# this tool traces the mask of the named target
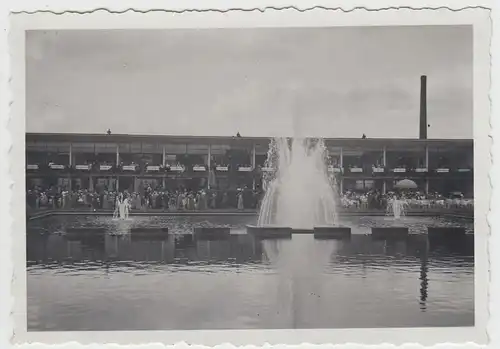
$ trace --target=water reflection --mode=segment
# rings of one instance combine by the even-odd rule
[[[255,240],[251,235],[232,235],[229,239],[219,240],[208,240],[196,239],[191,235],[177,235],[168,237],[131,235],[70,235],[72,236],[49,234],[42,235],[36,234],[29,234],[27,242],[27,261],[31,264],[39,264],[88,260],[97,261],[135,261],[168,263],[191,262],[200,262],[213,263],[222,262],[249,263],[262,261],[263,255],[262,251],[263,241]]]
[[[428,254],[426,250],[426,253],[423,253],[420,258],[421,258],[420,276],[419,278],[421,282],[420,283],[420,308],[424,313],[426,310],[426,303],[428,295],[428,286],[429,282],[428,277]]]
[[[426,326],[469,326],[474,324],[474,240],[473,235],[452,239],[428,239],[426,235],[411,235],[404,239],[373,240],[369,235],[353,234],[349,240],[315,240],[312,235],[293,235],[292,239],[261,240],[246,234],[233,234],[222,240],[201,240],[190,234],[165,235],[160,233],[112,235],[108,232],[95,234],[57,234],[53,228],[49,233],[32,230],[27,235],[28,288],[28,327],[32,330],[84,330],[271,328],[320,328]],[[135,313],[133,320],[125,315]]]
[[[27,241],[27,261],[36,264],[87,260],[102,261],[145,261],[171,263],[178,262],[179,257],[194,262],[220,262],[288,264],[300,262],[301,266],[313,260],[317,261],[322,260],[323,265],[328,259],[331,264],[354,263],[367,263],[367,257],[375,262],[374,257],[380,257],[375,263],[405,261],[409,262],[418,259],[427,261],[429,257],[436,261],[442,259],[454,259],[458,261],[473,258],[474,248],[473,234],[451,239],[435,239],[420,235],[410,236],[404,240],[373,240],[367,235],[353,235],[351,239],[335,240],[315,240],[311,235],[297,235],[290,239],[259,239],[247,234],[233,234],[227,239],[197,239],[191,234],[157,236],[139,235],[79,234],[64,235],[56,234],[29,234]]]

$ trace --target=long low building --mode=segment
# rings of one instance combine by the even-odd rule
[[[67,188],[101,188],[139,191],[147,185],[174,188],[181,186],[193,189],[206,188],[222,190],[245,186],[259,188],[263,173],[274,170],[266,165],[270,142],[270,138],[248,137],[213,137],[97,134],[69,134],[27,133],[26,138],[26,186],[63,186]],[[440,192],[446,195],[452,192],[461,192],[470,198],[473,194],[473,139],[349,139],[337,138],[324,140],[328,156],[328,170],[336,179],[340,190],[368,190],[374,188],[383,192],[392,189],[396,182],[405,178],[412,179],[422,191]]]

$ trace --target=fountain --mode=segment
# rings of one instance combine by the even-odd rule
[[[406,215],[406,206],[407,204],[405,200],[401,199],[394,195],[387,203],[387,207],[386,216],[390,216],[385,219],[391,221],[389,225],[374,227],[371,228],[371,234],[374,239],[404,239],[408,237],[409,230],[407,226],[399,225],[401,223],[400,219]]]
[[[387,207],[387,215],[392,214],[395,220],[396,219],[397,220],[406,215],[405,207],[406,203],[402,200],[401,200],[396,197],[395,197],[389,201]]]
[[[336,186],[333,177],[329,178],[327,171],[326,158],[326,150],[323,140],[319,139],[297,138],[290,139],[284,138],[276,138],[271,140],[265,167],[269,171],[265,172],[263,179],[263,186],[265,193],[260,210],[257,227],[287,227],[294,230],[312,230],[316,227],[323,226],[333,227],[337,225],[337,214],[336,209],[338,196],[336,190]]]
[[[128,198],[123,196],[124,195],[120,193],[116,200],[115,210],[113,214],[113,219],[117,219],[126,220],[129,218],[129,210],[130,206]]]

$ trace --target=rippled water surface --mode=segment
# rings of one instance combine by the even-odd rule
[[[312,235],[293,235],[292,240],[257,240],[244,233],[246,224],[254,224],[257,218],[232,216],[134,217],[128,221],[117,221],[105,216],[56,216],[29,222],[27,239],[28,289],[28,328],[32,331],[55,330],[142,330],[197,329],[400,327],[445,326],[472,326],[474,322],[474,280],[473,235],[450,241],[429,241],[424,233],[427,226],[461,225],[471,231],[473,222],[425,217],[406,217],[396,225],[407,225],[412,235],[408,239],[395,241],[374,240],[367,234],[372,226],[395,225],[393,221],[385,217],[344,217],[340,224],[352,227],[353,234],[350,240],[315,240]],[[227,240],[197,241],[186,234],[199,226],[231,226],[233,235]],[[130,229],[139,227],[166,227],[177,236],[168,238],[152,237],[130,234]],[[104,227],[107,234],[74,236],[64,235],[70,227]]]

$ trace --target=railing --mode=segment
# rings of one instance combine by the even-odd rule
[[[180,164],[169,164],[165,165],[157,164],[122,164],[118,165],[105,163],[103,164],[76,164],[72,166],[52,163],[47,165],[31,164],[26,164],[26,171],[32,173],[100,173],[105,174],[114,173],[131,174],[182,173],[186,172],[193,173],[203,173],[209,170],[208,166],[204,164],[196,164],[192,165]],[[450,174],[461,175],[468,175],[473,173],[473,169],[466,167],[456,167],[418,168],[393,167],[371,166],[362,166],[340,167],[331,165],[327,167],[327,172],[347,176],[389,176],[398,177],[421,176],[445,176]],[[229,165],[215,165],[210,168],[217,173],[260,173],[273,172],[274,168],[260,167],[255,168],[250,165],[238,165],[233,168]]]

